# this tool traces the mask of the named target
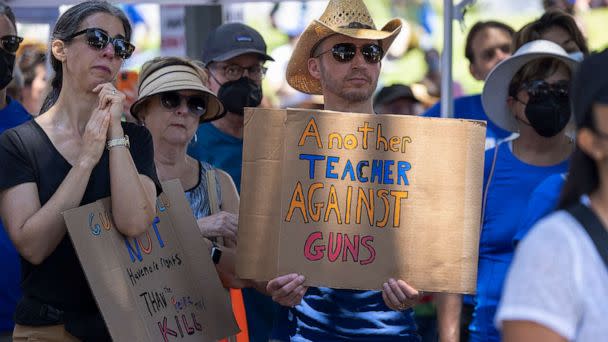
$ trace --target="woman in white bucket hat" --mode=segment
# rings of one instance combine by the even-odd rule
[[[492,323],[500,297],[505,276],[512,259],[514,250],[512,242],[529,197],[534,188],[549,175],[566,171],[569,157],[574,147],[572,141],[565,133],[571,114],[569,98],[570,79],[578,62],[569,56],[563,48],[553,42],[545,40],[535,40],[520,47],[513,56],[497,65],[487,78],[482,95],[482,103],[489,118],[497,125],[508,131],[520,133],[514,140],[500,142],[496,147],[486,152],[485,159],[483,205],[476,304],[474,318],[470,327],[471,341],[499,341],[499,334]]]

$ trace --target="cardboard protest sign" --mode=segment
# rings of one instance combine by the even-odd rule
[[[111,215],[109,197],[63,213],[69,233],[95,298],[114,341],[213,341],[239,332],[232,313],[228,294],[222,286],[208,252],[208,248],[200,233],[179,181],[163,182],[163,192],[157,201],[157,214],[150,229],[143,235],[135,239],[123,236],[115,228]]]
[[[270,111],[254,110],[246,115],[244,162],[237,270],[242,277],[268,279],[277,275],[295,272],[305,275],[308,285],[358,289],[380,289],[382,283],[391,278],[402,278],[419,290],[464,293],[474,293],[476,283],[485,133],[485,123],[481,122],[388,115],[373,115],[303,110]],[[264,260],[266,264],[252,264]]]

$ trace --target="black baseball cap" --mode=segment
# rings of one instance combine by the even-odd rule
[[[581,127],[589,122],[592,106],[597,103],[604,104],[608,104],[608,78],[602,75],[601,70],[608,70],[608,49],[601,52],[593,54],[583,60],[578,69],[571,85],[571,97],[573,113],[578,127]]]
[[[420,102],[418,98],[414,94],[412,90],[409,86],[401,84],[394,84],[394,85],[383,87],[377,94],[374,99],[374,105],[381,105],[392,102],[398,99],[403,98],[410,99],[417,102]]]
[[[228,60],[237,56],[249,53],[258,54],[264,61],[268,60],[275,61],[272,57],[267,54],[267,46],[262,36],[254,29],[241,23],[228,23],[219,26],[210,33],[203,48],[202,60],[206,67],[210,62],[219,62]]]

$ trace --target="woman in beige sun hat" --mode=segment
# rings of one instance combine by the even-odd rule
[[[145,63],[142,68],[138,89],[138,98],[131,108],[131,113],[151,132],[154,148],[154,158],[159,179],[163,181],[174,179],[180,180],[198,224],[199,229],[204,237],[211,238],[223,237],[226,247],[236,247],[237,216],[223,211],[212,215],[208,191],[216,191],[220,208],[222,207],[219,185],[214,189],[209,189],[207,178],[210,170],[214,170],[211,165],[196,160],[186,154],[188,145],[193,138],[200,123],[217,119],[224,114],[224,108],[214,93],[206,87],[208,79],[205,71],[189,59],[178,57],[159,57]],[[224,249],[223,257],[218,259],[218,268],[225,286],[238,287],[243,285],[234,278],[232,259],[226,256],[234,250]],[[210,183],[220,184],[218,180]]]

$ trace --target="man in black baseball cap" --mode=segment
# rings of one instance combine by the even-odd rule
[[[213,62],[223,62],[238,56],[250,53],[258,56],[262,61],[273,60],[266,52],[266,44],[262,36],[254,29],[246,25],[239,23],[229,23],[220,26],[211,32],[206,42],[202,56],[202,60],[206,66]]]
[[[265,40],[257,31],[250,27],[241,23],[228,23],[218,27],[210,33],[203,48],[202,61],[209,75],[209,88],[217,94],[227,112],[223,118],[200,126],[195,136],[195,140],[188,150],[189,154],[198,159],[209,163],[228,172],[235,182],[236,186],[240,189],[243,124],[244,107],[258,107],[263,99],[261,83],[267,69],[262,65],[267,61],[273,60],[267,53]]]
[[[189,154],[199,160],[207,162],[218,168],[227,171],[235,182],[236,186],[240,190],[243,145],[244,107],[258,107],[262,100],[262,92],[261,83],[266,71],[263,63],[274,60],[267,54],[266,44],[261,34],[249,26],[239,23],[228,23],[218,27],[210,33],[203,48],[202,61],[209,75],[209,88],[217,94],[227,112],[221,119],[201,124],[188,150]],[[272,326],[275,305],[270,298],[251,288],[246,288],[242,290],[246,312],[250,341],[268,341]]]

